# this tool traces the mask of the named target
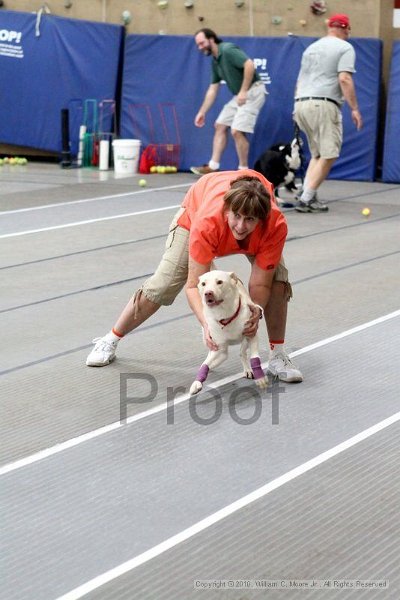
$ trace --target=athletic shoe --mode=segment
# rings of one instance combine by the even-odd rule
[[[115,355],[118,342],[115,342],[107,340],[105,335],[105,337],[95,338],[92,343],[96,344],[95,346],[87,358],[86,363],[87,366],[95,366],[99,367],[108,365],[110,363],[115,359]]]
[[[303,191],[302,189],[298,191],[294,197],[297,202],[301,200],[302,191]],[[318,194],[316,191],[313,197],[313,201],[314,200],[318,201]]]
[[[284,352],[279,352],[270,359],[268,363],[267,371],[272,375],[279,378],[279,380],[286,382],[303,382],[303,377],[300,371],[291,361],[288,355]]]
[[[190,167],[190,171],[195,174],[198,175],[203,175],[213,173],[217,172],[216,171],[212,169],[207,165],[203,165],[203,166],[196,167],[194,166]]]
[[[296,211],[304,213],[308,213],[327,212],[330,208],[325,204],[324,204],[319,201],[314,197],[310,202],[305,202],[300,199],[298,203],[295,207]]]

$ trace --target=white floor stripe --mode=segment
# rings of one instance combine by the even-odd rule
[[[379,324],[396,317],[400,316],[400,309],[393,312],[360,325],[345,331],[341,333],[325,339],[315,343],[293,352],[289,356],[294,357],[300,355],[318,348],[333,342],[344,338],[348,336],[362,331],[368,328]]]
[[[194,182],[187,182],[189,183],[166,186],[155,188],[151,188],[151,187],[134,191],[91,198],[43,205],[0,212],[0,216],[12,214],[46,209],[51,208],[57,208],[65,206],[80,204],[103,200],[120,198],[139,194],[150,193],[185,187],[189,187]]]
[[[180,204],[165,207],[122,214],[115,215],[93,219],[69,223],[65,224],[30,230],[0,235],[0,239],[15,237],[36,233],[50,231],[95,223],[103,221],[118,219],[135,216],[170,210],[179,208]]]
[[[325,452],[302,464],[238,500],[155,546],[126,562],[100,575],[58,598],[57,600],[77,600],[115,579],[158,556],[222,520],[284,485],[379,432],[400,420],[400,411],[390,417],[359,433]]]
[[[49,448],[23,458],[14,462],[3,465],[0,469],[0,476],[30,465],[68,449],[112,431],[125,426],[118,421],[98,429],[92,431]],[[305,347],[290,354],[290,357],[298,356],[306,353],[377,325],[389,320],[400,316],[400,310],[398,310],[358,326]],[[144,419],[148,417],[164,411],[168,408],[168,403],[162,403],[156,407],[127,418],[126,424],[130,424]],[[242,377],[242,373],[238,373],[216,381],[211,387],[216,388],[221,387]],[[190,397],[188,393],[174,399],[174,406],[186,402]],[[265,369],[268,363],[263,363]]]

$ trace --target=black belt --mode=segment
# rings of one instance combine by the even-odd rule
[[[317,97],[311,96],[313,97],[307,97],[297,98],[296,97],[295,102],[301,101],[314,100],[323,100],[334,103],[338,108],[340,108],[340,104],[338,102],[331,98],[325,97]]]

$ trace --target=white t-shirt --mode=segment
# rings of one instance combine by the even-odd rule
[[[343,72],[355,73],[355,52],[353,46],[348,42],[340,39],[334,36],[326,36],[313,43],[304,51],[301,62],[301,66],[297,83],[296,98],[312,96],[331,98],[340,104],[342,104],[344,100],[338,80],[338,73]]]

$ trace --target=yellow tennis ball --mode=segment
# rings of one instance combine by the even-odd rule
[[[156,173],[157,171],[157,166],[154,166],[154,165],[150,167],[150,173]]]
[[[367,207],[366,207],[362,209],[362,212],[361,210],[363,216],[367,217],[369,216],[371,212],[369,208]]]
[[[138,183],[140,187],[146,187],[147,183],[148,182],[144,179],[140,179]]]

